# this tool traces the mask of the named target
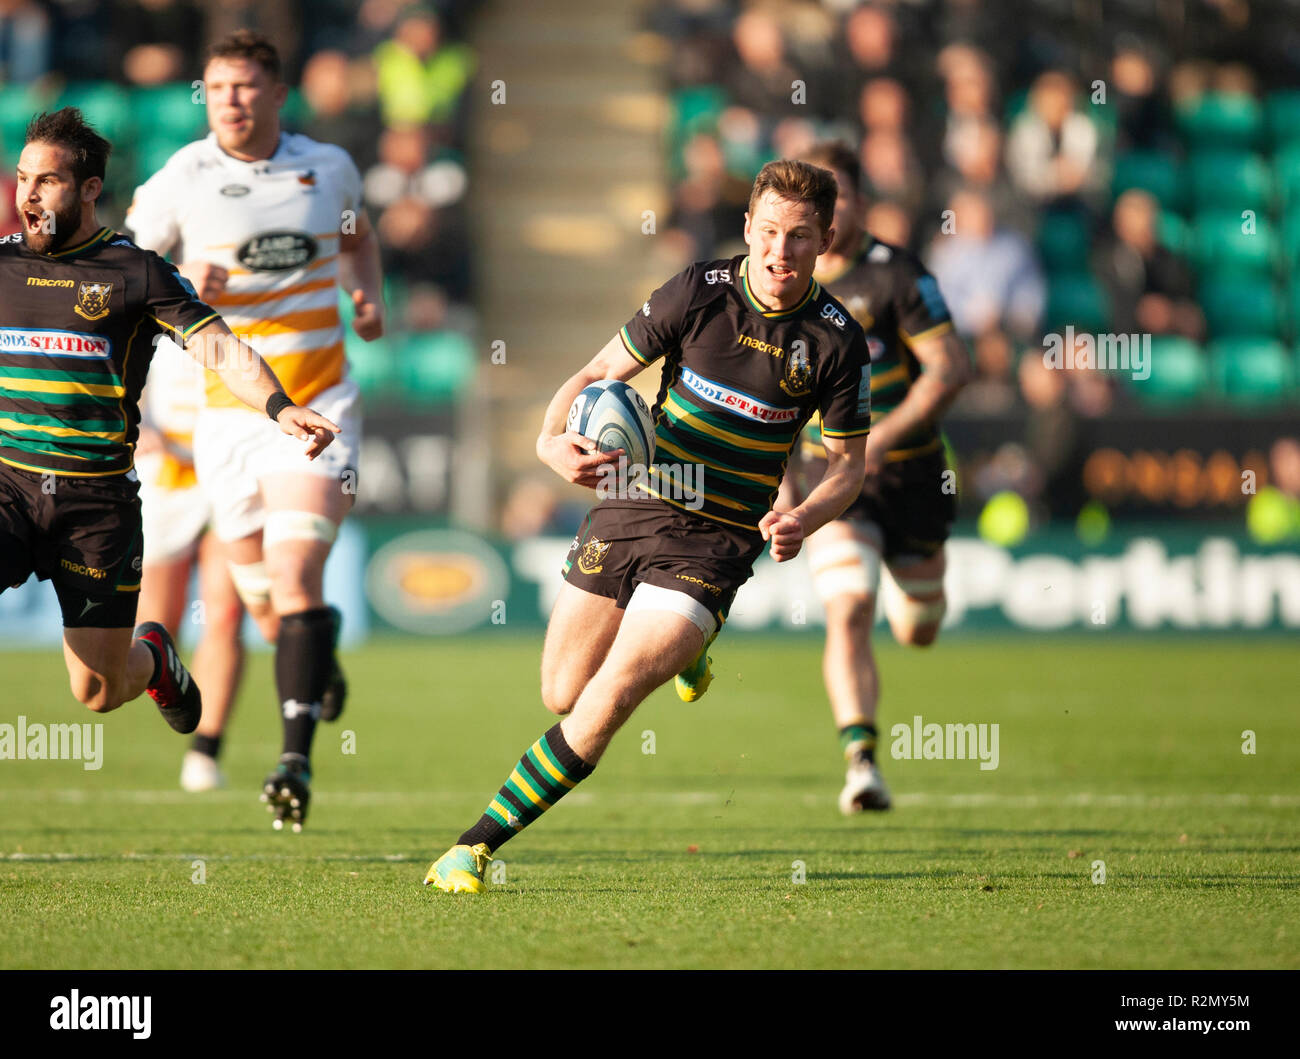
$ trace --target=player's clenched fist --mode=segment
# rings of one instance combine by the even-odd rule
[[[352,324],[355,333],[365,341],[374,341],[384,334],[384,320],[381,306],[368,299],[364,290],[358,289],[352,295],[355,315]]]
[[[306,453],[309,460],[314,460],[334,439],[335,434],[341,431],[340,427],[311,409],[295,405],[288,405],[277,415],[276,420],[282,431],[301,440],[311,440]]]
[[[178,270],[194,287],[201,301],[210,302],[221,295],[225,290],[229,276],[228,269],[214,263],[202,261],[194,261],[182,265]]]
[[[804,537],[804,532],[802,524],[798,517],[789,512],[770,511],[759,521],[759,529],[763,539],[771,542],[771,555],[775,561],[781,562],[794,558],[800,551]]]
[[[595,489],[603,477],[598,470],[602,465],[615,462],[626,453],[621,449],[608,452],[595,452],[595,442],[573,431],[538,439],[537,450],[539,458],[567,481]]]

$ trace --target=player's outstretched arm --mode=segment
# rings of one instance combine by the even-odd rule
[[[883,461],[884,454],[899,446],[903,439],[923,424],[935,424],[946,411],[961,390],[971,379],[973,372],[970,356],[963,339],[952,331],[922,340],[910,345],[923,370],[898,406],[871,425],[869,464],[874,456]]]
[[[274,373],[256,351],[233,335],[225,323],[217,319],[190,335],[186,343],[186,351],[207,369],[216,372],[233,395],[248,406],[272,416],[284,433],[310,442],[305,455],[314,460],[334,439],[339,427],[310,409],[295,405],[287,396]]]
[[[820,482],[798,506],[789,511],[770,510],[760,521],[759,528],[765,540],[770,540],[772,558],[779,563],[794,558],[800,550],[804,539],[843,513],[861,491],[864,479],[866,436],[845,439],[825,437],[823,441],[827,460],[827,469]]]
[[[352,325],[356,334],[365,341],[373,341],[383,336],[384,330],[383,282],[379,241],[364,210],[357,210],[356,232],[340,236],[339,283],[349,294],[353,302],[355,313]]]
[[[596,443],[580,435],[566,431],[567,413],[575,398],[587,385],[604,380],[628,381],[645,367],[628,353],[620,336],[615,335],[591,361],[566,381],[558,390],[547,407],[541,432],[536,443],[537,457],[567,481],[594,488],[603,480],[597,470],[602,464],[614,462],[623,454],[621,450],[605,453],[592,453]]]

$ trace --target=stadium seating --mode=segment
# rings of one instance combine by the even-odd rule
[[[1285,89],[1271,93],[1264,102],[1267,126],[1272,143],[1279,148],[1288,144],[1293,145],[1300,141],[1300,89]]]
[[[1209,381],[1209,371],[1205,353],[1195,342],[1179,336],[1159,335],[1151,338],[1151,372],[1147,379],[1135,379],[1126,374],[1122,376],[1134,394],[1145,404],[1159,407],[1181,405],[1204,397]]]
[[[1197,267],[1206,272],[1233,271],[1249,275],[1267,277],[1273,272],[1276,261],[1277,241],[1274,229],[1266,217],[1257,214],[1253,221],[1254,231],[1249,230],[1251,222],[1235,208],[1210,210],[1196,216],[1193,222],[1194,235],[1192,249]]]
[[[1289,352],[1278,340],[1267,338],[1238,337],[1217,340],[1210,345],[1210,370],[1212,383],[1218,394],[1229,402],[1240,405],[1270,404],[1293,398],[1295,384],[1295,365]]]
[[[1285,310],[1272,285],[1267,278],[1254,278],[1232,274],[1205,278],[1200,287],[1200,301],[1211,335],[1216,337],[1253,335],[1280,336],[1284,331]]]
[[[1238,211],[1252,209],[1259,213],[1270,210],[1273,200],[1273,183],[1271,170],[1259,155],[1247,152],[1211,151],[1193,154],[1188,161],[1193,205],[1195,209],[1230,208]]]
[[[1078,332],[1104,333],[1110,329],[1110,308],[1109,297],[1099,282],[1089,272],[1075,271],[1050,276],[1045,324],[1049,330],[1060,330],[1071,324]]]
[[[1179,130],[1192,149],[1213,148],[1237,148],[1248,149],[1258,146],[1264,135],[1264,109],[1258,100],[1250,95],[1235,93],[1207,93],[1190,105],[1177,109],[1175,117]]]
[[[1047,268],[1051,271],[1071,271],[1086,267],[1091,239],[1090,227],[1087,216],[1077,211],[1051,210],[1042,215],[1038,235],[1038,249]]]
[[[1112,188],[1115,197],[1130,189],[1137,188],[1147,191],[1166,209],[1181,210],[1185,204],[1186,194],[1183,168],[1171,154],[1161,151],[1131,151],[1116,158]]]

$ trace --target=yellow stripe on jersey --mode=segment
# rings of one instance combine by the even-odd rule
[[[74,393],[94,396],[121,397],[125,392],[125,388],[121,386],[57,380],[5,377],[2,382],[5,389],[33,392],[60,393]]]
[[[909,378],[905,365],[900,364],[878,375],[872,374],[870,387],[873,392],[900,381],[905,381]]]
[[[692,430],[717,438],[737,447],[765,452],[786,453],[790,447],[788,443],[780,442],[762,442],[733,433],[714,426],[695,416],[675,401],[671,391],[665,398],[663,407],[671,411],[675,420],[686,422]]]
[[[86,431],[70,427],[59,427],[30,423],[24,423],[6,418],[0,416],[0,428],[12,431],[25,431],[29,430],[58,437],[93,437],[107,439],[118,442],[125,442],[125,431],[104,432],[100,431]],[[67,457],[68,453],[57,453],[62,457]]]
[[[779,479],[775,476],[729,469],[725,471],[729,475],[742,478],[776,489],[779,485]],[[664,451],[690,462],[698,462],[698,457],[680,448],[661,438],[656,438],[656,452]]]

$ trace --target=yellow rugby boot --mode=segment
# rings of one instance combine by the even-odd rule
[[[492,858],[492,853],[485,844],[480,843],[471,847],[467,845],[455,845],[445,853],[430,867],[423,882],[426,886],[431,884],[447,893],[480,893],[485,891],[484,874]]]
[[[695,702],[704,695],[712,681],[711,660],[707,652],[720,630],[715,630],[691,664],[675,677],[674,684],[677,695],[683,702]]]

